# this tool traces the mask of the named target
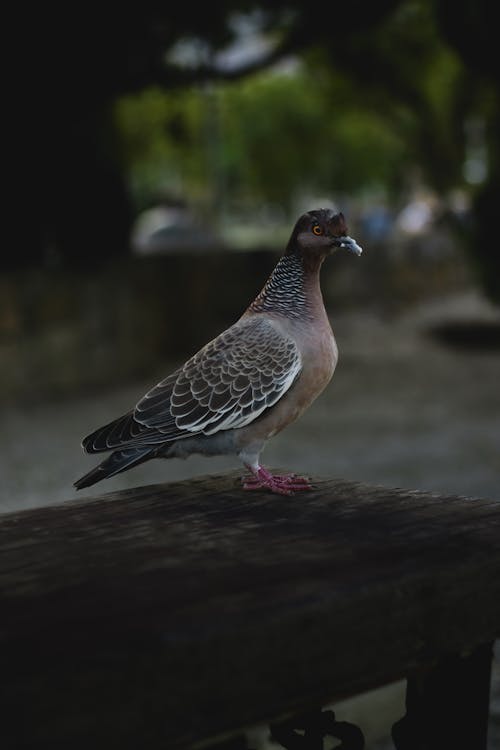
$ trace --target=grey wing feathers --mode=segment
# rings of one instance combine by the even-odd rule
[[[294,341],[282,333],[268,320],[261,318],[250,318],[241,320],[208,344],[177,370],[149,391],[139,402],[134,410],[97,431],[84,440],[83,445],[88,452],[108,450],[126,445],[153,445],[181,439],[197,433],[210,435],[222,430],[240,428],[252,422],[266,409],[274,405],[292,385],[301,371],[301,357]]]
[[[165,442],[165,437],[155,431],[141,424],[134,419],[133,410],[97,430],[83,439],[82,445],[86,453],[97,453],[107,451],[125,446],[133,445],[139,446],[143,443],[145,447]]]
[[[176,373],[157,385],[138,403],[134,415],[136,420],[169,436],[172,432],[212,434],[220,430],[241,428],[257,418],[263,411],[276,403],[290,387],[301,370],[301,358],[294,341],[277,330],[273,324],[262,318],[251,318],[237,323],[207,345],[195,355]]]

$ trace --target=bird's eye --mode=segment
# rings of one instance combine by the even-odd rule
[[[319,236],[323,234],[323,230],[322,228],[319,224],[315,224],[312,228],[312,232],[316,235]]]

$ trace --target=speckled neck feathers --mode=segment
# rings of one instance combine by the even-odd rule
[[[256,313],[266,312],[282,314],[292,318],[309,319],[313,317],[312,293],[310,274],[304,268],[303,260],[298,254],[290,253],[283,256],[279,261],[262,290],[249,307],[249,311]],[[317,286],[319,294],[319,278]],[[314,275],[318,277],[317,271]]]

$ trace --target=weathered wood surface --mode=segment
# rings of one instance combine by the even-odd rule
[[[241,491],[236,473],[181,483],[150,486],[0,517],[0,686],[0,747],[142,748],[180,748],[248,724],[341,698],[400,677],[446,653],[469,648],[500,636],[500,502],[370,487],[346,481],[317,481],[315,491],[290,498]]]

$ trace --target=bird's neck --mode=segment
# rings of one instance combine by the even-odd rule
[[[320,286],[319,275],[322,259],[315,264],[307,263],[299,254],[287,252],[279,261],[267,281],[262,290],[250,306],[248,311],[256,313],[264,312],[282,314],[288,317],[304,319],[313,319],[318,309],[324,310]]]

